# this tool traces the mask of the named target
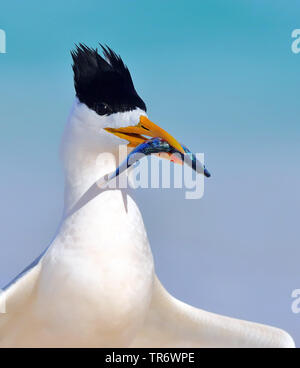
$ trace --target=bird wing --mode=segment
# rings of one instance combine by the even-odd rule
[[[295,346],[293,340],[288,333],[279,329],[259,324],[239,320],[211,313],[195,308],[180,301],[171,296],[164,288],[156,276],[151,306],[145,322],[140,332],[133,342],[131,347],[160,347],[181,348],[217,347],[286,347],[290,348]]]
[[[14,321],[15,317],[18,312],[22,311],[26,304],[31,298],[34,292],[40,272],[41,268],[41,262],[34,263],[30,266],[33,266],[27,268],[15,279],[0,293],[0,344],[2,339],[5,335],[6,327],[9,327],[9,323]]]

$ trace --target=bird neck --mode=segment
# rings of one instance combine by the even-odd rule
[[[93,184],[106,174],[114,171],[121,161],[125,159],[128,153],[127,143],[125,139],[122,146],[122,140],[114,135],[106,132],[104,128],[107,127],[123,125],[125,126],[136,125],[139,120],[141,114],[145,115],[145,112],[139,109],[122,113],[100,116],[90,109],[76,98],[70,113],[65,129],[62,142],[62,150],[61,150],[65,173],[65,207],[64,212],[67,213]]]
[[[65,167],[65,183],[64,206],[64,212],[65,214],[69,213],[80,200],[99,179],[106,174],[115,170],[117,166],[116,158],[115,155],[110,152],[97,153],[95,152],[82,152],[79,148],[77,152],[73,152],[74,159],[77,165],[71,164]]]
[[[79,103],[75,98],[65,129],[62,141],[61,154],[64,167],[65,181],[65,193],[64,214],[68,213],[93,184],[103,176],[115,170],[118,163],[118,144],[112,140],[115,138],[106,137],[99,127],[103,123],[95,113],[84,105]]]

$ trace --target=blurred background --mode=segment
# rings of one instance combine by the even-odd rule
[[[276,326],[288,331],[300,346],[300,314],[293,314],[291,292],[300,287],[299,257],[300,155],[299,93],[300,79],[300,55],[291,53],[292,31],[300,26],[300,1],[268,0],[143,1],[133,0],[50,2],[3,0],[0,9],[0,28],[6,31],[8,53],[0,55],[0,111],[1,115],[0,154],[1,175],[0,240],[0,288],[4,285],[41,253],[54,236],[61,217],[63,205],[63,175],[58,153],[64,125],[74,97],[70,51],[78,41],[96,48],[98,42],[107,43],[120,54],[130,69],[137,91],[146,102],[150,119],[161,125],[195,152],[205,152],[205,162],[213,175],[206,181],[204,197],[200,200],[185,200],[184,190],[137,190],[136,197],[142,211],[155,258],[157,272],[165,287],[176,297],[195,306],[220,314]]]

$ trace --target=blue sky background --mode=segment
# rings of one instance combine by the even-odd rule
[[[205,152],[207,165],[214,176],[206,182],[204,199],[198,201],[186,201],[181,190],[149,190],[136,193],[144,217],[156,262],[157,271],[163,283],[173,295],[191,304],[214,312],[277,326],[288,330],[300,346],[300,316],[291,312],[291,291],[300,287],[299,259],[300,255],[299,238],[300,172],[299,168],[300,140],[299,110],[300,56],[291,52],[291,31],[300,27],[300,1],[243,0],[167,1],[104,1],[40,2],[31,0],[21,1],[2,1],[0,8],[0,28],[7,32],[7,54],[0,54],[0,124],[1,204],[0,213],[0,286],[7,282],[36,256],[51,240],[57,228],[63,205],[63,177],[58,154],[61,135],[74,95],[69,51],[77,41],[96,47],[98,42],[106,43],[121,54],[131,71],[138,92],[147,103],[149,116],[196,152]]]

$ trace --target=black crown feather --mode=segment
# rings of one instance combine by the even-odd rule
[[[97,49],[90,48],[85,45],[80,43],[71,53],[73,60],[74,82],[77,98],[83,103],[95,111],[100,115],[107,115],[118,112],[124,112],[139,108],[146,111],[146,106],[144,102],[138,95],[134,87],[132,79],[129,70],[122,60],[121,57],[108,47],[101,46],[103,52],[104,58],[98,53]]]

